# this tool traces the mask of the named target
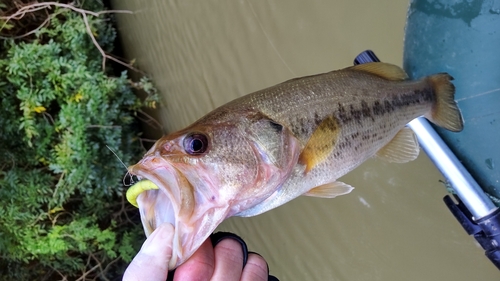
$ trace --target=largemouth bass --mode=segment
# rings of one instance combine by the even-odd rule
[[[322,74],[293,79],[269,88],[241,97],[212,111],[187,128],[163,137],[147,152],[142,160],[129,168],[129,172],[143,180],[130,188],[127,195],[130,202],[139,207],[145,232],[148,236],[156,227],[165,222],[174,225],[173,255],[168,268],[173,269],[188,259],[223,220],[232,216],[254,216],[279,206],[301,195],[331,198],[351,192],[353,187],[337,180],[374,155],[392,162],[402,163],[415,159],[419,152],[417,137],[405,125],[414,118],[424,116],[433,123],[454,132],[461,131],[463,127],[461,114],[454,99],[454,88],[451,76],[444,72],[415,81],[408,80],[405,72],[399,67],[383,63],[368,63]]]

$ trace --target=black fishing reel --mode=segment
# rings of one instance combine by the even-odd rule
[[[448,195],[443,198],[446,205],[468,234],[473,236],[485,251],[485,254],[498,269],[500,269],[500,209],[497,208],[493,213],[479,219],[474,219],[470,212],[457,196],[453,196],[458,201],[457,205],[449,195]]]

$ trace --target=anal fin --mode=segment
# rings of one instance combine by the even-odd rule
[[[313,188],[307,192],[302,195],[308,196],[324,198],[332,198],[350,193],[354,188],[354,187],[339,181],[329,183]]]
[[[414,160],[418,157],[419,151],[419,147],[418,140],[414,132],[408,127],[405,127],[399,131],[391,141],[379,150],[375,155],[379,157],[390,162],[399,163],[405,163]]]

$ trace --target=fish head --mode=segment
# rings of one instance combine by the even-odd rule
[[[129,167],[129,173],[152,182],[158,188],[143,191],[136,197],[144,229],[147,236],[157,227],[165,222],[173,225],[175,233],[172,248],[172,258],[169,263],[169,269],[173,269],[188,259],[224,219],[250,208],[263,201],[275,192],[290,174],[297,161],[300,149],[298,140],[283,126],[260,113],[252,112],[233,114],[227,112],[223,114],[219,112],[213,116],[209,115],[185,129],[160,138],[137,164]]]

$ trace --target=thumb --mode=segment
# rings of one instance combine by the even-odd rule
[[[162,281],[166,280],[168,273],[168,264],[172,256],[172,246],[174,231],[173,225],[168,223],[164,223],[157,228],[146,240],[139,252],[132,261],[126,270],[123,277],[123,281],[138,281],[142,280],[155,281]]]

